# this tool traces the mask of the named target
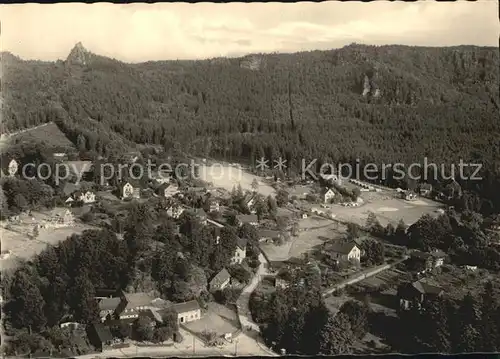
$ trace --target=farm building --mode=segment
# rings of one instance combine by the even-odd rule
[[[174,304],[172,308],[177,314],[177,319],[180,324],[198,320],[201,318],[201,309],[199,304],[197,300],[192,300],[187,302]]]

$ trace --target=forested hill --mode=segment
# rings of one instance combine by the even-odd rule
[[[87,149],[105,154],[120,150],[130,142],[164,145],[166,149],[178,148],[194,154],[231,159],[250,160],[262,156],[276,158],[281,155],[289,160],[317,158],[335,162],[359,159],[379,163],[421,161],[424,156],[435,162],[481,161],[491,165],[500,155],[499,86],[499,49],[468,46],[440,48],[350,45],[338,50],[280,54],[251,55],[241,58],[223,58],[199,61],[168,61],[127,64],[93,54],[78,43],[65,61],[52,62],[24,61],[8,53],[2,53],[3,70],[4,132],[11,131],[49,121],[57,122],[74,142],[81,132],[86,138]]]

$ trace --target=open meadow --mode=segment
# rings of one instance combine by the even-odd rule
[[[339,226],[336,222],[314,215],[299,221],[299,232],[297,237],[291,236],[289,241],[287,241],[282,245],[278,245],[271,243],[261,243],[259,247],[263,250],[270,261],[283,261],[295,257],[299,257],[303,254],[310,251],[315,247],[320,245],[326,241],[341,236],[345,231],[344,226]]]
[[[217,165],[213,164],[209,165],[200,165],[200,175],[202,180],[213,184],[214,187],[220,187],[228,191],[229,191],[241,184],[242,189],[248,191],[253,191],[252,182],[256,179],[259,185],[257,191],[264,196],[275,195],[275,189],[263,181],[263,178],[252,174],[238,167],[232,166],[222,163],[217,163]]]
[[[201,319],[183,324],[187,329],[201,336],[203,332],[215,332],[219,338],[220,337],[227,333],[233,333],[240,329],[236,312],[235,312],[224,306],[214,303],[209,303],[208,309],[204,315],[202,315]]]
[[[425,214],[437,215],[437,210],[441,207],[440,204],[429,200],[420,198],[413,201],[406,201],[402,199],[392,198],[385,199],[374,199],[370,201],[366,201],[358,207],[346,207],[339,205],[331,205],[332,212],[336,215],[336,219],[347,222],[352,222],[361,225],[365,225],[370,212],[375,214],[381,225],[386,226],[389,222],[396,226],[401,219],[408,225],[415,223],[419,218]]]
[[[69,226],[57,228],[39,228],[39,235],[34,239],[30,235],[35,224],[48,218],[47,212],[33,212],[31,217],[24,215],[20,216],[21,220],[20,223],[8,225],[4,220],[1,225],[1,247],[2,253],[9,252],[0,261],[0,269],[5,270],[15,268],[20,260],[26,260],[41,252],[49,245],[55,245],[64,240],[73,234],[78,234],[87,229],[92,229],[93,227],[76,222]]]

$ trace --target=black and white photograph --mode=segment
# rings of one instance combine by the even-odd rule
[[[500,119],[499,2],[494,0],[462,1],[451,2],[352,1],[245,3],[24,3],[0,5],[0,186],[1,354],[3,358],[65,358],[341,356],[500,353]]]

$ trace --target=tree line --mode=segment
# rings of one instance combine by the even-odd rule
[[[136,143],[161,145],[168,151],[181,150],[188,153],[251,163],[263,156],[270,159],[285,158],[289,173],[301,171],[301,160],[318,160],[316,168],[325,163],[351,163],[354,169],[358,158],[362,164],[420,163],[425,158],[436,164],[483,163],[483,181],[462,181],[462,186],[490,201],[497,212],[499,208],[497,160],[500,156],[498,112],[498,52],[493,48],[468,47],[430,48],[399,46],[366,46],[353,44],[337,50],[284,54],[255,55],[259,64],[253,71],[243,64],[244,59],[156,62],[130,65],[92,55],[87,64],[28,62],[6,55],[4,127],[11,131],[54,120],[79,148],[108,156]],[[380,96],[363,95],[366,80],[379,90]]]

